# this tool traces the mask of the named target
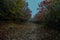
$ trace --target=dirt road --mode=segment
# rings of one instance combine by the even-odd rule
[[[8,23],[10,24],[4,24],[0,26],[0,40],[60,40],[60,33],[59,33],[55,30],[51,30],[47,28],[45,28],[40,25],[32,23],[21,24],[17,24],[11,23],[12,24]]]
[[[26,24],[9,24],[5,25],[7,24],[3,25],[2,25],[1,29],[0,27],[1,35],[0,33],[1,39],[0,40],[37,40],[37,30],[36,29],[37,25],[32,23],[28,23]],[[4,29],[4,27],[5,27],[5,28]]]

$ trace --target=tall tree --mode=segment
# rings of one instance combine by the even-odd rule
[[[6,19],[24,19],[21,17],[25,16],[26,12],[25,12],[27,9],[26,10],[24,9],[28,7],[25,1],[26,0],[0,0],[0,19],[3,19],[1,18]],[[26,14],[29,15],[29,13]],[[29,7],[28,9],[30,10]],[[27,17],[26,16],[26,18],[27,18]]]
[[[40,13],[40,14],[38,14],[40,18],[42,18],[42,19],[40,19],[40,20],[43,20],[47,27],[48,26],[48,27],[53,27],[53,28],[60,29],[60,0],[45,0],[39,4],[39,7],[40,8],[39,11],[40,11],[39,13]],[[40,15],[43,14],[43,15]],[[42,17],[43,16],[43,18]],[[43,19],[43,18],[45,18]],[[39,20],[39,19],[38,19]]]

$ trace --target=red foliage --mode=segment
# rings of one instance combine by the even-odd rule
[[[41,2],[40,1],[39,8],[40,8],[38,13],[35,17],[36,21],[38,21],[42,19],[43,19],[45,14],[44,14],[47,10],[48,12],[48,8],[47,8],[49,5],[51,1],[52,0],[45,0]]]
[[[48,2],[44,1],[43,0],[42,4],[46,4]]]

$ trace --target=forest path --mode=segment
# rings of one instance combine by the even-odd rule
[[[60,33],[58,33],[58,31],[51,29],[46,28],[42,25],[33,23],[19,24],[9,23],[8,24],[4,24],[0,25],[0,40],[60,40]]]
[[[0,29],[1,33],[1,35],[0,33],[1,39],[0,40],[37,40],[37,24],[31,23],[22,24],[18,24],[10,23],[12,24],[9,23],[7,24],[2,24]],[[3,33],[3,34],[2,35],[2,33]]]
[[[37,25],[33,23],[30,23],[30,27],[29,25],[27,31],[26,29],[26,33],[27,35],[25,36],[29,36],[27,40],[37,40]]]

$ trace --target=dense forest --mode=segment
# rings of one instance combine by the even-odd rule
[[[58,0],[50,0],[48,1],[46,0],[42,2],[39,4],[39,9],[40,11],[35,15],[34,19],[35,23],[43,24],[48,27],[53,28],[60,30],[60,1]]]
[[[32,18],[31,19],[32,13],[33,12],[29,9],[28,4],[26,1],[27,0],[0,0],[0,40],[60,40],[60,0],[44,0],[38,4],[39,8],[36,9],[39,10],[36,15]]]
[[[31,16],[31,11],[28,7],[28,3],[27,3],[23,0],[1,0],[0,3],[0,21],[17,21],[18,22],[25,21],[29,20],[29,19]]]

